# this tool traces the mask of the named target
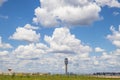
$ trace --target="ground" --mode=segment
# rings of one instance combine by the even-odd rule
[[[31,75],[24,76],[20,76],[10,75],[12,76],[4,75],[0,75],[0,80],[120,80],[120,76],[115,76],[117,77],[113,76],[109,77],[111,76],[107,77],[100,76],[102,77],[98,76],[87,76],[79,75],[81,76],[75,75],[70,76],[62,75],[48,75],[34,76],[29,76]]]

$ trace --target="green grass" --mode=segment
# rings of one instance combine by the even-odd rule
[[[4,75],[0,75],[0,80],[120,80],[120,77],[119,79],[111,78],[100,78],[89,76],[72,76],[58,75],[49,75],[35,76],[10,76]]]

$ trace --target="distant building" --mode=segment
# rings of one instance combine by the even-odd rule
[[[110,76],[120,76],[120,72],[96,72],[98,73],[93,73],[93,75],[97,75]]]

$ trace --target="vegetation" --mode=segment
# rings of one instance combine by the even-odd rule
[[[120,78],[104,78],[89,76],[79,76],[73,75],[69,76],[61,75],[47,75],[35,76],[37,75],[33,76],[29,76],[31,75],[25,76],[17,76],[13,75],[15,76],[10,75],[12,76],[8,75],[0,75],[0,80],[120,80]]]

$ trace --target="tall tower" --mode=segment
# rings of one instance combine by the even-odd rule
[[[68,72],[67,71],[68,59],[69,58],[65,58],[64,63],[65,61],[65,74],[67,75]]]

